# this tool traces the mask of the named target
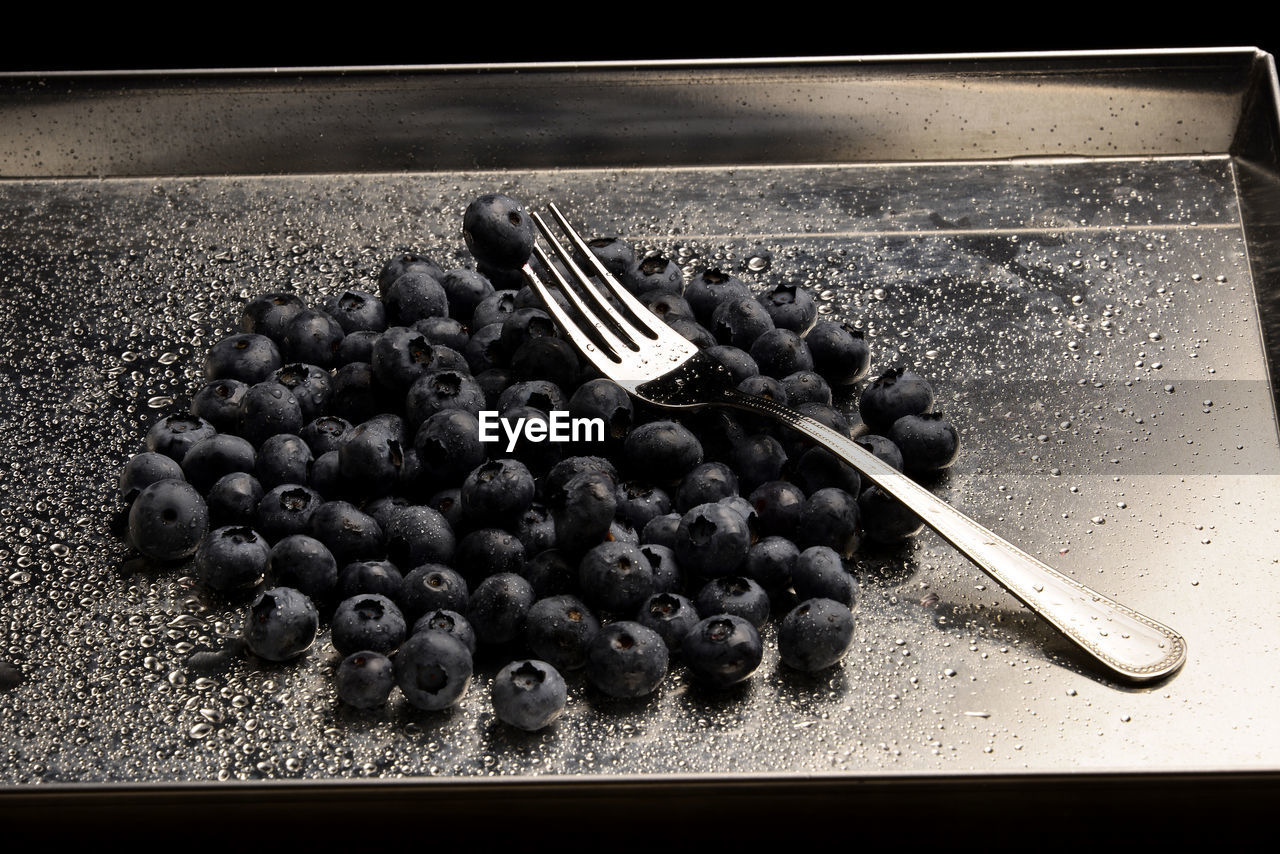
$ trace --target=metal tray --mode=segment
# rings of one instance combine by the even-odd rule
[[[1272,373],[1277,360],[1277,88],[1272,58],[1249,48],[1211,51],[505,67],[351,69],[0,77],[0,459],[0,630],[22,684],[0,695],[0,809],[31,817],[76,808],[91,822],[143,803],[153,819],[201,805],[246,817],[266,801],[327,813],[355,804],[386,812],[429,797],[464,816],[491,808],[583,810],[602,823],[639,797],[681,814],[695,804],[782,802],[801,814],[855,794],[884,810],[907,795],[972,806],[974,782],[1026,804],[1065,790],[1096,811],[1135,789],[1203,804],[1209,781],[1220,804],[1280,780],[1279,689],[1266,663],[1280,651],[1280,629],[1269,605],[1280,597],[1280,454]],[[114,524],[116,474],[156,417],[182,407],[200,380],[202,350],[232,327],[244,298],[285,287],[310,297],[371,278],[390,252],[425,247],[461,264],[460,211],[471,196],[490,189],[563,205],[584,228],[673,254],[690,270],[731,265],[753,284],[794,277],[820,293],[824,312],[865,328],[876,369],[914,363],[931,375],[964,440],[958,465],[935,486],[941,495],[1072,576],[1183,631],[1191,656],[1178,676],[1139,690],[1110,683],[932,534],[899,551],[860,553],[856,644],[839,669],[808,679],[782,669],[771,647],[758,674],[736,692],[706,693],[675,670],[650,702],[605,702],[573,679],[567,716],[547,733],[522,737],[494,722],[486,701],[491,662],[456,712],[354,714],[335,703],[332,646],[321,642],[301,664],[275,667],[216,654],[245,606],[201,591],[182,568],[160,572],[129,560]]]

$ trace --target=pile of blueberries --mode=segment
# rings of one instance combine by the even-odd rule
[[[223,593],[263,587],[244,618],[244,642],[251,654],[277,662],[299,657],[314,643],[324,612],[338,653],[337,692],[342,701],[363,710],[381,707],[396,686],[413,706],[434,711],[456,704],[470,684],[477,647],[511,662],[498,673],[491,698],[498,718],[530,731],[552,722],[567,702],[563,671],[583,670],[590,685],[613,697],[640,697],[655,691],[674,656],[704,685],[723,687],[748,679],[762,661],[761,626],[777,613],[779,654],[787,666],[813,672],[837,664],[852,642],[855,582],[845,563],[865,540],[898,542],[920,530],[920,520],[824,449],[770,421],[720,410],[678,415],[648,407],[596,372],[564,338],[520,273],[534,242],[532,222],[521,204],[503,195],[484,195],[467,207],[463,233],[478,269],[443,270],[424,255],[400,254],[382,269],[376,291],[346,290],[311,308],[291,293],[267,293],[246,303],[237,333],[214,344],[204,363],[206,384],[192,399],[189,413],[163,417],[119,477],[131,548],[158,562],[193,560],[201,583]],[[637,258],[624,241],[601,237],[589,246],[616,278],[662,319],[730,369],[742,390],[780,401],[850,436],[854,427],[832,403],[832,390],[857,384],[868,372],[869,350],[858,329],[820,320],[814,299],[804,288],[783,282],[756,296],[734,275],[710,268],[686,284],[677,265],[658,255]],[[930,384],[912,371],[890,370],[862,390],[858,443],[892,466],[918,476],[950,466],[959,446],[955,427],[934,412]],[[603,421],[604,441],[487,443],[480,439],[478,413],[494,409],[508,420],[547,421],[552,410]]]

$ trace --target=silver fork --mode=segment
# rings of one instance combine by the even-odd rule
[[[533,252],[572,306],[577,318],[565,311],[528,263],[522,271],[570,340],[605,375],[636,397],[658,406],[689,409],[719,405],[774,417],[829,449],[907,507],[981,569],[1115,675],[1132,682],[1153,681],[1177,671],[1186,659],[1186,643],[1177,632],[1067,577],[1024,552],[949,505],[845,436],[772,400],[738,391],[727,370],[653,315],[609,274],[554,204],[549,210],[568,238],[573,252],[566,250],[537,213],[532,217],[578,286],[571,285],[539,245]],[[575,254],[591,267],[590,277],[576,263]]]

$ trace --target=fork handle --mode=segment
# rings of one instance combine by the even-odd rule
[[[1002,586],[1112,672],[1132,682],[1146,682],[1169,675],[1181,667],[1186,657],[1186,641],[1175,631],[1063,575],[977,523],[840,433],[773,401],[725,387],[718,403],[773,417],[808,436],[847,462],[871,481],[912,510],[928,525]]]

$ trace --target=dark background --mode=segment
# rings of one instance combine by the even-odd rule
[[[659,6],[598,7],[589,12],[553,15],[529,4],[527,20],[503,21],[513,13],[475,3],[455,6],[419,5],[408,18],[380,4],[340,6],[342,15],[318,9],[267,15],[267,8],[171,7],[157,17],[125,13],[91,16],[81,12],[22,10],[35,18],[10,28],[0,53],[0,71],[320,66],[711,58],[1257,46],[1274,53],[1280,48],[1280,31],[1222,7],[1210,21],[1160,5],[1140,4],[1140,8],[1070,6],[1042,7],[975,4],[948,9],[900,4],[877,7],[845,5],[836,14],[793,4],[794,13],[762,14],[719,5],[715,12]],[[484,21],[467,21],[468,13]]]

